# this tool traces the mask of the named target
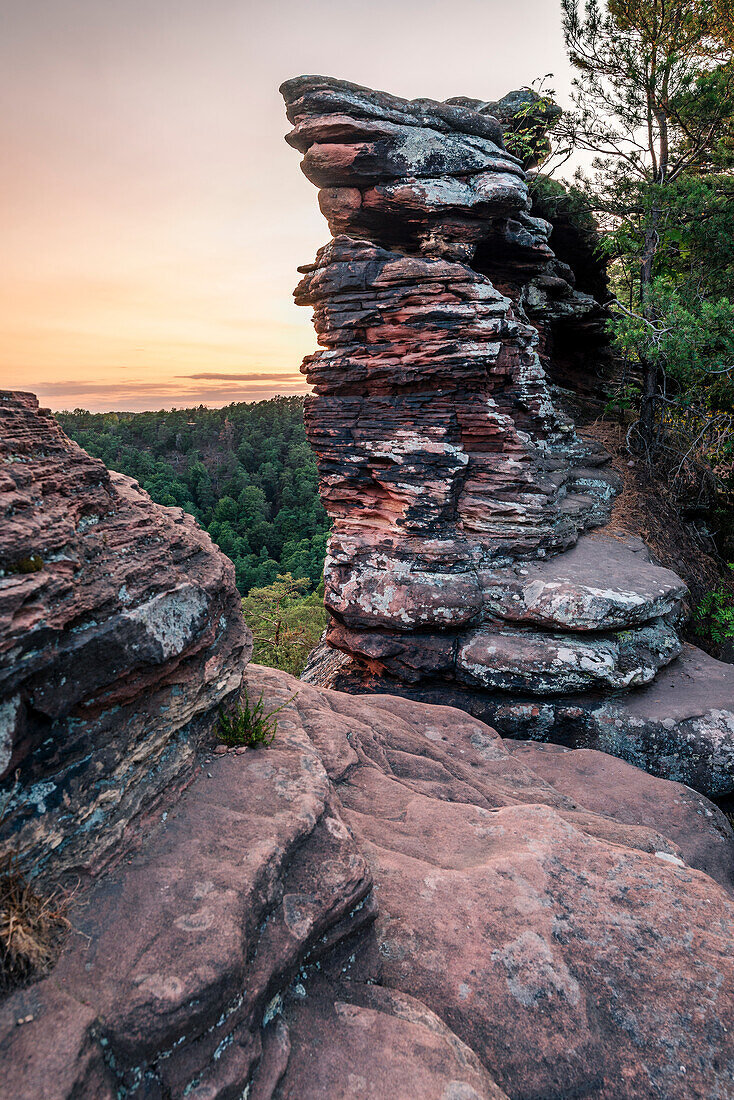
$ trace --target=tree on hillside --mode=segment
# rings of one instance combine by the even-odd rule
[[[253,633],[254,646],[253,657],[255,661],[298,675],[304,669],[309,652],[317,644],[326,624],[326,613],[323,606],[323,590],[308,594],[309,579],[305,577],[296,579],[289,573],[280,574],[273,583],[265,587],[255,588],[242,600],[243,614]]]
[[[722,201],[729,205],[728,219],[717,221],[725,254],[734,256],[734,235],[730,203],[734,185],[726,176],[726,160],[733,153],[734,65],[731,0],[623,0],[588,0],[582,13],[578,0],[562,0],[564,36],[570,59],[576,71],[572,109],[561,124],[567,147],[593,153],[593,171],[577,174],[577,183],[605,232],[606,247],[616,263],[617,304],[622,316],[616,326],[623,350],[633,350],[641,367],[642,387],[638,432],[648,451],[654,450],[660,425],[659,408],[667,399],[665,385],[671,365],[685,364],[679,384],[700,383],[734,368],[734,346],[729,301],[707,295],[690,241],[702,223],[715,218]],[[670,339],[683,318],[689,335],[686,349],[670,347]],[[701,181],[718,170],[718,179],[702,187]]]

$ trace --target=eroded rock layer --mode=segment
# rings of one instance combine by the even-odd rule
[[[652,561],[641,543],[593,534],[607,519],[618,480],[605,466],[606,455],[578,436],[555,403],[546,368],[555,361],[565,384],[599,366],[604,311],[593,295],[575,288],[575,275],[548,244],[552,225],[533,215],[523,164],[505,150],[502,133],[513,129],[512,95],[499,103],[410,101],[324,77],[302,77],[282,85],[288,117],[294,127],[287,141],[304,154],[302,168],[319,189],[319,202],[335,237],[303,269],[295,301],[312,307],[321,350],[304,361],[314,395],[307,400],[306,428],[319,465],[321,497],[333,523],[325,571],[325,604],[331,616],[324,644],[305,675],[314,682],[348,690],[386,690],[449,699],[505,728],[501,716],[512,707],[511,733],[539,738],[569,728],[562,701],[582,693],[601,700],[596,712],[611,714],[615,738],[607,737],[624,754],[633,724],[625,702],[603,711],[608,697],[652,683],[682,652],[677,627],[686,585]],[[628,752],[637,761],[721,795],[734,788],[734,676],[721,676],[721,692],[697,715],[697,735],[676,733],[676,723],[665,709],[660,717],[670,746],[660,764],[659,738],[643,736],[646,748]],[[589,744],[598,743],[602,719],[575,723]],[[586,285],[604,286],[587,253]],[[564,245],[572,251],[593,251],[585,238]]]
[[[312,687],[277,671],[250,666],[246,674],[251,698],[262,696],[267,710],[285,704],[273,747],[208,758],[188,790],[163,802],[139,853],[78,893],[70,915],[73,930],[53,975],[0,1003],[0,1095],[28,1100],[180,1099],[321,1100],[326,1097],[408,1100],[566,1100],[571,1096],[616,1100],[729,1100],[734,1079],[733,836],[724,815],[693,790],[654,777],[602,753],[503,741],[492,729],[462,712],[386,696],[356,697]]]
[[[125,849],[127,827],[153,811],[163,790],[188,783],[194,769],[196,740],[215,722],[218,705],[238,690],[252,644],[242,617],[231,564],[184,511],[156,506],[133,480],[112,472],[66,437],[56,422],[31,394],[0,392],[0,803],[4,808],[0,837],[18,850],[23,865],[35,873],[93,870]]]

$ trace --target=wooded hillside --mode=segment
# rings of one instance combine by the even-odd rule
[[[181,507],[194,516],[235,564],[238,589],[244,596],[254,587],[271,584],[279,573],[291,572],[294,577],[308,577],[314,589],[320,581],[329,522],[318,498],[316,465],[303,429],[303,398],[280,396],[256,403],[236,403],[220,409],[197,408],[141,413],[117,412],[94,414],[79,409],[57,415],[65,431],[90,453],[102,459],[107,466],[137,479],[157,503]]]

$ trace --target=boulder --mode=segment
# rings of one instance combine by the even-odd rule
[[[598,750],[572,749],[560,745],[506,739],[502,740],[506,748],[558,791],[581,803],[589,810],[623,823],[636,826],[655,823],[655,827],[677,844],[686,863],[704,871],[734,894],[734,862],[729,842],[731,826],[720,809],[688,786],[656,778],[626,762]]]
[[[359,652],[360,659],[322,642],[311,654],[303,680],[350,693],[388,692],[434,704],[444,704],[462,709],[495,727],[505,737],[557,743],[570,748],[597,749],[619,757],[659,777],[680,782],[719,800],[729,796],[734,788],[734,720],[731,713],[734,696],[734,666],[717,660],[685,643],[679,657],[659,673],[653,681],[630,692],[618,691],[606,695],[597,689],[581,694],[530,694],[526,684],[514,694],[461,684],[454,678],[453,651],[434,637],[421,637],[414,647],[408,638],[388,649],[383,636],[372,650],[347,634],[345,648]],[[379,647],[387,648],[387,658]]]
[[[69,439],[33,395],[1,391],[0,396],[0,803],[3,807],[0,838],[17,850],[21,865],[36,874],[91,871],[123,852],[134,831],[128,828],[154,812],[163,792],[187,784],[194,773],[197,741],[209,733],[219,706],[236,695],[253,644],[242,618],[233,567],[191,517],[179,509],[156,506],[134,480],[112,472]]]
[[[481,577],[485,605],[494,618],[513,623],[531,624],[568,632],[606,631],[667,617],[676,612],[687,593],[686,586],[676,574],[652,563],[650,555],[641,540],[608,536],[596,531],[593,536],[582,538],[562,555],[533,562],[519,562],[508,568],[489,571]]]

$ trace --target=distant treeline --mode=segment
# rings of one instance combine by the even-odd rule
[[[160,505],[179,506],[191,513],[235,564],[238,587],[244,596],[253,588],[271,584],[278,574],[291,573],[294,578],[308,577],[313,589],[320,583],[329,523],[318,496],[316,465],[303,429],[303,397],[291,396],[251,403],[235,403],[221,409],[196,408],[157,412],[93,414],[80,409],[57,414],[65,431],[91,454],[102,459],[107,466],[135,478]]]

